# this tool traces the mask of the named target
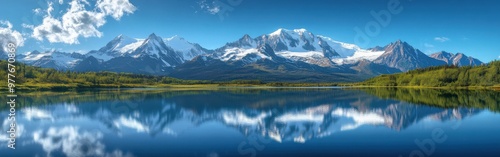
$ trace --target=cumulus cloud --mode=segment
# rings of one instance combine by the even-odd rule
[[[449,38],[445,37],[435,37],[434,40],[440,42],[445,42],[451,40]]]
[[[102,12],[113,17],[114,19],[119,20],[125,13],[128,14],[132,14],[136,9],[136,7],[127,0],[98,0],[97,4],[96,5]]]
[[[80,44],[78,38],[82,37],[86,38],[91,37],[101,37],[102,33],[98,29],[106,23],[106,17],[110,16],[119,21],[121,17],[126,14],[132,14],[135,10],[135,6],[130,3],[129,0],[98,0],[95,6],[96,8],[92,10],[88,10],[85,8],[91,4],[86,0],[73,0],[69,3],[69,7],[61,18],[55,17],[51,14],[53,10],[52,2],[48,3],[47,15],[44,18],[42,24],[34,27],[32,37],[40,41],[45,39],[52,43]],[[64,1],[58,1],[61,3]]]
[[[12,29],[13,28],[12,24],[8,21],[0,21],[0,43],[3,49],[3,51],[7,51],[7,44],[11,43],[15,43],[17,47],[25,45],[24,44],[24,39],[21,33]]]

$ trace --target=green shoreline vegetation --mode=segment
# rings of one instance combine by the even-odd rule
[[[459,67],[451,65],[439,66],[413,70],[403,73],[388,75],[383,75],[375,77],[359,83],[351,84],[355,86],[391,87],[403,87],[418,88],[422,87],[433,88],[464,88],[479,89],[483,88],[500,89],[500,61],[493,61],[484,65],[474,67],[470,66]]]
[[[275,87],[326,87],[339,86],[352,88],[381,87],[425,88],[473,89],[489,89],[500,90],[500,61],[493,61],[488,64],[474,67],[439,66],[413,70],[408,72],[396,74],[378,76],[367,80],[363,82],[353,83],[307,83],[285,82],[263,82],[259,80],[237,80],[221,82],[215,81],[191,80],[183,80],[165,76],[156,76],[124,73],[104,72],[83,72],[61,71],[53,69],[41,68],[18,63],[16,64],[16,90],[27,90],[44,91],[49,90],[58,91],[90,89],[105,88],[176,88],[180,89],[207,88],[242,87],[268,88]],[[7,77],[0,77],[0,89],[7,89]],[[7,72],[5,68],[1,68],[0,72],[0,76],[6,76]],[[7,67],[7,61],[0,61],[0,67]]]
[[[228,99],[248,100],[257,95],[265,95],[272,92],[282,93],[277,97],[260,97],[267,99],[261,100],[257,100],[252,107],[266,107],[266,105],[278,104],[282,101],[302,101],[304,102],[318,100],[328,97],[344,97],[349,95],[356,99],[361,98],[354,95],[361,94],[363,97],[362,102],[369,101],[374,101],[368,95],[375,96],[380,99],[395,100],[403,101],[414,104],[423,104],[436,107],[445,108],[462,108],[487,109],[496,112],[500,112],[500,92],[488,90],[432,89],[423,88],[419,89],[403,88],[370,88],[354,89],[350,88],[344,89],[322,88],[256,88],[222,88],[210,89],[206,88],[194,89],[168,89],[168,90],[156,88],[144,89],[132,89],[104,90],[63,91],[33,91],[23,92],[23,96],[18,98],[20,107],[43,106],[58,104],[65,102],[77,102],[79,103],[101,101],[124,101],[128,100],[135,101],[141,101],[146,97],[172,98],[176,97],[208,95],[212,93],[224,93],[232,95]],[[312,94],[306,98],[302,98],[294,96],[306,92]],[[9,108],[8,104],[0,105],[0,110]],[[0,97],[0,100],[7,101],[8,97]],[[117,107],[111,105],[107,107]],[[343,92],[335,92],[341,90]]]

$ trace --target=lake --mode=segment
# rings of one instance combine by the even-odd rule
[[[224,88],[215,90],[115,90],[68,92],[34,92],[19,94],[16,111],[17,134],[15,151],[8,148],[8,136],[5,132],[10,129],[7,117],[10,112],[8,106],[4,104],[0,106],[0,120],[3,124],[0,136],[0,156],[5,157],[23,156],[82,157],[107,156],[105,157],[136,156],[140,157],[167,156],[179,157],[184,156],[218,157],[229,156],[255,157],[276,156],[389,156],[400,157],[415,156],[498,156],[500,152],[500,92],[475,90],[397,89],[381,88],[359,89],[319,88]],[[7,102],[7,97],[3,96],[0,100]]]

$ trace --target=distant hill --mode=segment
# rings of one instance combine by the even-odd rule
[[[472,67],[470,66],[458,67],[454,65],[447,65],[414,70],[403,73],[388,75],[382,75],[365,81],[358,84],[359,85],[382,86],[414,86],[437,87],[447,87],[445,86],[454,87],[481,86],[500,86],[500,61],[492,61],[492,62],[478,66]]]

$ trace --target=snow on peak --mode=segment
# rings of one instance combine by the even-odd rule
[[[159,42],[163,42],[163,39],[155,34],[156,33],[151,33],[153,34],[150,34],[146,40],[146,42],[151,41]]]
[[[255,52],[255,47],[264,44],[269,44],[278,56],[297,61],[301,61],[322,66],[331,66],[333,62],[339,64],[354,63],[363,60],[375,60],[384,52],[380,51],[375,52],[362,49],[356,45],[337,41],[325,36],[316,35],[303,28],[290,30],[281,28],[267,35],[264,35],[259,38],[255,39],[257,44],[258,45],[250,44],[238,47],[232,46],[225,49],[221,58],[223,61],[243,59],[242,58],[251,52]],[[247,41],[250,36],[245,36],[238,41],[241,43]]]
[[[77,64],[81,59],[82,58],[72,56],[72,54],[64,52],[54,51],[56,50],[53,50],[44,52],[35,51],[26,53],[23,57],[18,60],[20,60],[26,63],[44,62],[43,61],[43,60],[48,61],[50,60],[54,62],[56,66],[60,67],[64,69],[70,68]],[[42,65],[36,65],[39,66],[44,66]]]
[[[282,28],[281,28],[277,30],[272,33],[268,34],[271,36],[280,36],[284,34],[285,33],[289,35],[296,35],[300,36],[307,35],[313,36],[312,33],[303,28],[290,30]]]
[[[158,57],[160,57],[160,53],[162,52],[164,47],[163,44],[164,44],[163,39],[157,36],[153,33],[137,48],[140,49],[144,49],[140,52],[134,52],[134,58],[136,58],[142,55],[142,53],[147,53],[148,55],[152,55]]]
[[[137,39],[132,38],[122,35],[118,35],[120,36],[117,36],[114,40],[116,44],[115,44],[113,49],[118,49],[122,48],[122,47],[137,41]]]
[[[168,42],[169,41],[185,41],[185,39],[184,38],[177,35],[175,35],[169,38],[165,38],[164,41]]]
[[[179,57],[180,55],[184,61],[186,61],[190,60],[199,55],[207,53],[198,45],[194,43],[192,43],[186,40],[185,38],[175,35],[175,36],[169,38],[165,38],[164,41],[167,46],[171,48],[178,53]]]
[[[99,50],[104,54],[100,54],[98,55],[113,56],[121,56],[126,53],[131,53],[141,45],[144,40],[140,39],[131,38],[127,36],[123,35],[120,35],[116,37],[111,41],[104,47]],[[102,59],[106,58],[110,58],[108,57],[96,57]],[[93,54],[96,55],[98,54]]]
[[[137,49],[144,41],[144,39],[136,39],[136,42],[131,43],[122,47],[119,51],[122,53],[131,53]]]
[[[176,36],[171,37],[169,38],[165,38],[165,40],[164,40],[166,45],[174,49],[175,50],[182,51],[186,51],[192,49],[193,49],[193,44],[187,41],[183,38],[176,35]]]
[[[278,36],[282,34],[283,30],[286,30],[282,28],[279,29],[269,34],[271,36]]]
[[[311,32],[309,32],[305,29],[303,28],[299,28],[301,29],[294,29],[293,32],[300,34],[300,35],[309,33]]]

